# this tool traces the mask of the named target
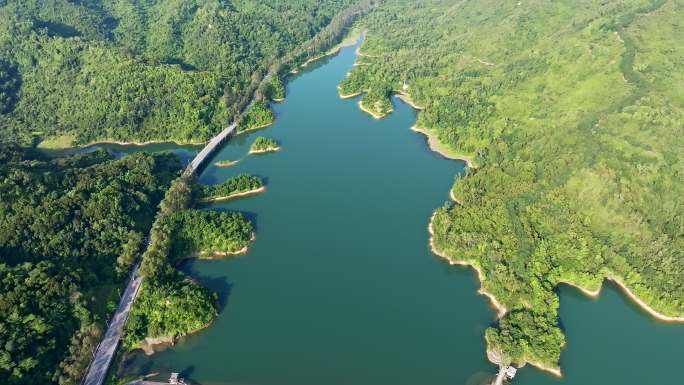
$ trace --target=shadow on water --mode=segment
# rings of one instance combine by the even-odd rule
[[[210,276],[201,274],[196,265],[205,261],[194,258],[196,259],[189,259],[183,262],[178,268],[185,274],[191,277],[204,286],[219,294],[219,304],[222,306],[226,304],[232,288],[233,284],[227,280],[229,279],[225,276],[210,277]]]
[[[179,372],[179,376],[185,379],[186,381],[191,378],[192,375],[195,370],[195,365],[189,365],[183,369]]]
[[[218,311],[221,312],[224,310],[228,303],[230,295],[232,290],[233,284],[228,281],[227,277],[211,277],[203,275],[200,275],[195,271],[190,274],[194,278],[204,286],[208,288],[217,293],[218,297]]]

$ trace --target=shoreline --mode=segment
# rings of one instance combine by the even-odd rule
[[[394,92],[395,96],[416,110],[423,110],[426,108],[424,107],[418,106],[411,98],[409,94],[405,92],[401,91],[396,91]]]
[[[103,140],[95,140],[82,145],[76,144],[72,144],[68,147],[52,148],[45,148],[35,147],[38,149],[44,151],[63,151],[83,149],[100,145],[109,145],[107,144],[126,146],[144,146],[154,144],[172,144],[178,146],[197,146],[204,145],[210,141],[199,142],[201,141],[190,141],[186,142],[173,140],[152,140],[140,142],[138,141],[120,141],[105,139]]]
[[[528,364],[540,370],[545,371],[556,376],[556,377],[561,378],[563,377],[562,374],[560,367],[557,367],[553,368],[549,367],[537,362],[526,362],[526,363],[520,366],[519,368],[521,368]]]
[[[363,111],[369,114],[374,118],[379,120],[385,117],[392,112],[393,112],[393,109],[391,109],[386,113],[378,113],[369,109],[364,106],[362,100],[358,100],[360,101],[357,103],[359,108]]]
[[[325,52],[317,55],[308,59],[304,62],[293,69],[290,73],[295,74],[299,73],[299,69],[304,68],[310,64],[316,61],[320,60],[324,58],[338,53],[343,48],[347,47],[352,46],[357,43],[360,38],[368,31],[364,30],[352,35],[347,35],[342,41],[331,48]]]
[[[434,243],[434,232],[432,224],[434,218],[436,214],[433,212],[428,225],[428,231],[430,235],[429,244],[432,253],[445,260],[451,265],[465,266],[471,268],[476,271],[478,280],[479,280],[481,286],[478,290],[478,293],[488,298],[491,306],[496,311],[497,319],[502,318],[507,312],[506,307],[499,302],[494,295],[486,291],[482,286],[483,278],[483,274],[481,268],[470,262],[463,260],[454,260],[450,258],[444,253],[437,249]]]
[[[270,126],[274,124],[275,122],[275,120],[272,122],[258,126],[242,130],[236,132],[234,135],[235,136],[241,135],[241,134],[250,132],[262,129]]]
[[[251,236],[247,244],[242,248],[238,250],[232,251],[216,251],[203,253],[199,252],[194,252],[190,255],[180,260],[179,263],[189,259],[208,260],[212,260],[228,256],[236,256],[246,254],[249,250],[249,246],[255,241],[256,237],[256,233],[252,230]]]
[[[456,198],[456,197],[454,194],[453,187],[452,187],[449,192],[449,198],[453,201],[457,203],[462,206],[463,205],[463,201]]]
[[[138,347],[132,350],[141,349],[146,356],[151,356],[164,350],[168,347],[173,346],[182,338],[201,331],[209,327],[215,320],[218,316],[214,316],[214,318],[205,324],[184,334],[176,336],[172,336],[146,337],[138,343]]]
[[[360,91],[355,93],[347,94],[343,94],[341,89],[339,85],[337,87],[338,92],[338,96],[342,99],[347,99],[355,97],[361,95],[367,91]]]
[[[477,167],[471,157],[464,155],[454,153],[443,144],[439,140],[435,134],[426,129],[420,128],[414,125],[410,129],[415,132],[425,135],[428,146],[431,150],[435,152],[448,159],[459,160],[465,162],[467,167],[472,168],[477,168]]]
[[[232,199],[239,197],[251,195],[258,194],[266,190],[266,186],[261,186],[261,187],[245,191],[233,193],[225,196],[212,197],[206,198],[201,200],[201,202],[207,202],[205,203],[211,202],[224,201]]]
[[[218,168],[226,168],[231,167],[238,163],[241,160],[234,160],[232,161],[218,161],[213,163],[214,166]]]
[[[565,284],[574,288],[591,298],[598,298],[603,288],[604,281],[609,281],[616,285],[638,308],[656,320],[669,323],[684,323],[684,317],[670,316],[664,314],[656,310],[639,297],[620,279],[611,273],[604,276],[599,288],[592,290],[583,287],[568,281],[562,281],[558,283]]]
[[[587,297],[594,299],[599,298],[602,287],[602,282],[598,288],[592,290],[579,285],[574,283],[567,280],[561,280],[555,285],[558,286],[562,284],[572,287],[574,289],[578,290]]]
[[[238,250],[234,251],[216,252],[215,250],[211,255],[215,257],[235,256],[245,254],[248,252],[249,248],[250,245],[255,241],[256,237],[256,232],[252,231],[250,239],[248,243],[242,248]],[[204,258],[207,259],[214,259],[212,258]]]
[[[185,141],[167,140],[153,140],[141,142],[135,141],[127,142],[123,141],[109,140],[96,140],[80,146],[72,147],[70,148],[83,148],[103,144],[111,144],[129,146],[143,146],[153,144],[160,144],[167,143],[177,145],[177,146],[190,145],[196,146],[203,145],[210,141],[191,141],[183,142]]]
[[[493,294],[485,290],[482,284],[484,282],[481,268],[470,262],[463,260],[454,260],[450,258],[444,253],[438,250],[434,243],[434,232],[432,224],[435,214],[433,214],[428,225],[428,231],[430,235],[429,244],[432,253],[441,258],[446,260],[451,265],[455,265],[469,267],[476,272],[480,287],[477,292],[479,294],[487,297],[489,304],[496,312],[497,320],[501,319],[507,312],[507,308],[497,300]],[[537,362],[526,362],[519,366],[520,368],[528,364],[539,369],[550,373],[558,377],[562,377],[562,373],[559,367],[555,368],[549,367]],[[500,365],[490,358],[489,350],[487,350],[487,356],[489,361],[496,365]]]
[[[665,315],[656,310],[649,305],[640,298],[633,292],[619,279],[613,275],[609,275],[604,278],[611,281],[615,284],[622,289],[625,294],[644,311],[654,318],[660,321],[674,323],[684,323],[684,317],[670,316]]]
[[[251,150],[247,153],[252,155],[257,154],[261,154],[280,151],[281,147],[274,147],[276,148],[271,148],[259,150]]]

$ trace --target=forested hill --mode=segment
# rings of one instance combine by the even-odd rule
[[[5,0],[0,2],[0,137],[29,145],[47,138],[61,137],[52,146],[106,139],[124,141],[169,140],[188,142],[207,140],[235,115],[238,106],[251,96],[244,93],[254,77],[258,78],[273,59],[283,55],[309,39],[328,24],[335,14],[350,4],[351,0],[141,0]]]
[[[554,1],[530,0],[512,1],[390,0],[362,21],[369,30],[359,62],[341,88],[343,93],[366,92],[363,105],[383,111],[392,92],[405,91],[422,110],[416,124],[439,138],[451,150],[475,158],[478,167],[456,182],[453,194],[463,205],[447,205],[437,211],[433,221],[435,247],[451,259],[466,261],[482,269],[484,289],[494,295],[509,312],[485,335],[493,360],[558,367],[564,337],[559,327],[556,285],[565,281],[596,290],[606,276],[622,282],[649,305],[667,315],[684,316],[684,91],[684,43],[684,2],[680,0],[633,0],[619,1],[571,0]]]
[[[175,156],[135,154],[118,160],[103,152],[50,160],[33,151],[10,146],[0,146],[0,383],[9,385],[22,384],[77,384],[101,337],[105,322],[117,306],[121,286],[144,245],[144,236],[149,232],[157,207],[170,183],[180,172],[181,166]]]

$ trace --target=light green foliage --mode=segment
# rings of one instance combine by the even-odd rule
[[[250,152],[254,153],[274,151],[279,149],[279,145],[276,141],[270,138],[262,137],[261,136],[256,138],[250,148]]]
[[[361,100],[362,107],[380,116],[385,115],[393,109],[389,98],[392,92],[392,86],[380,77],[374,76],[371,69],[362,71],[358,70],[352,71],[348,77],[340,83],[340,92],[344,95],[364,94]]]
[[[237,128],[238,132],[264,127],[272,124],[275,118],[267,103],[263,101],[256,101],[250,105],[242,116]]]
[[[0,126],[0,134],[27,143],[65,134],[72,134],[80,144],[96,140],[144,141],[148,140],[205,141],[227,124],[252,97],[253,85],[277,59],[309,39],[325,27],[335,14],[350,4],[351,0],[310,1],[247,0],[231,2],[219,0],[117,0],[71,1],[7,0],[0,3],[0,109]],[[12,63],[12,83],[7,86],[7,63]],[[15,79],[20,79],[21,88],[17,92]]]
[[[489,349],[506,353],[515,363],[532,362],[556,368],[564,341],[557,319],[558,298],[553,290],[562,280],[595,289],[607,275],[621,280],[642,299],[658,311],[671,315],[684,315],[684,212],[680,202],[684,192],[681,171],[684,166],[684,95],[675,84],[684,78],[684,70],[676,64],[684,52],[679,36],[684,35],[684,3],[680,0],[602,2],[593,0],[545,2],[536,0],[505,2],[490,0],[456,3],[444,0],[404,1],[389,1],[361,22],[370,30],[358,64],[341,86],[343,93],[389,89],[408,92],[415,102],[426,109],[419,113],[417,125],[437,132],[439,138],[460,153],[477,154],[478,167],[457,180],[453,193],[464,205],[448,205],[437,211],[433,223],[435,247],[453,259],[469,261],[482,269],[484,289],[493,294],[510,312],[485,334]]]
[[[243,192],[254,190],[263,187],[263,182],[260,177],[246,174],[240,174],[235,177],[233,177],[217,185],[201,185],[201,198],[224,197]]]

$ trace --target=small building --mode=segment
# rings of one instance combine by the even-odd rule
[[[505,370],[505,374],[507,378],[508,379],[510,380],[514,378],[517,372],[517,370],[516,368],[512,366],[508,366]]]
[[[169,379],[169,384],[172,385],[185,385],[185,382],[183,378],[179,377],[179,373],[171,373],[171,375]]]

